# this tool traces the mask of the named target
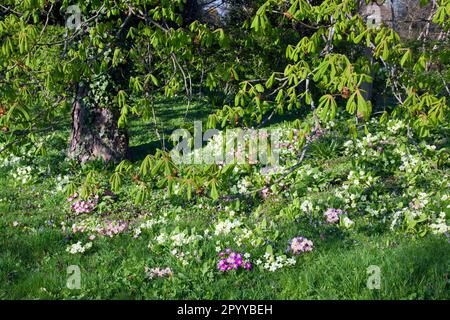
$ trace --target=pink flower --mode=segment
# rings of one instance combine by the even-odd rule
[[[270,192],[269,188],[264,188],[261,192],[262,197],[265,199],[269,196],[269,192]]]
[[[147,267],[144,268],[144,269],[150,279],[152,279],[155,277],[159,277],[161,278],[167,276],[169,277],[173,275],[173,271],[168,267],[164,268],[165,269],[157,268],[153,268],[151,269]]]
[[[339,216],[345,213],[340,209],[329,208],[324,214],[326,218],[327,223],[335,223],[339,222]]]
[[[287,249],[290,251],[294,254],[298,254],[306,252],[309,252],[313,250],[313,242],[303,237],[294,237],[290,242],[290,247]]]

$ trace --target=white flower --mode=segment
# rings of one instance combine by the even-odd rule
[[[431,228],[433,233],[436,234],[442,234],[450,231],[450,227],[446,225],[446,214],[443,212],[442,211],[437,219],[436,218],[436,223],[430,224],[430,228]]]
[[[157,239],[155,239],[157,243],[161,245],[162,244],[164,244],[167,240],[167,235],[165,233],[161,233],[160,235],[155,238]]]
[[[172,235],[170,239],[173,241],[173,245],[176,246],[181,246],[186,242],[185,235],[184,233],[180,233],[178,234]]]
[[[136,228],[138,229],[135,229],[135,232],[133,237],[136,238],[138,238],[141,233],[142,232],[140,228]]]
[[[296,264],[296,259],[293,257],[289,258],[286,260],[286,262],[287,264],[292,266]]]
[[[312,211],[313,207],[312,203],[308,200],[306,200],[301,204],[300,208],[302,211],[307,212]]]
[[[92,242],[88,242],[84,247],[80,241],[70,246],[66,249],[66,251],[72,254],[80,253],[84,253],[84,252],[92,247]]]
[[[343,216],[343,224],[345,228],[350,228],[355,224],[354,221],[353,221],[349,218],[345,216],[344,218]]]
[[[271,266],[270,264],[269,271],[273,272],[277,270],[277,268],[275,264],[272,264]]]
[[[242,223],[238,220],[231,221],[228,219],[224,221],[219,221],[216,226],[215,230],[215,234],[216,236],[223,235],[228,235],[231,231],[231,230],[240,226],[241,224]]]

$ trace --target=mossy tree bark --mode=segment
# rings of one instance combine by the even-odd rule
[[[72,108],[72,126],[68,153],[68,157],[83,163],[90,160],[102,159],[106,161],[118,162],[126,156],[128,148],[128,136],[126,132],[118,128],[119,111],[99,106],[87,106],[84,99],[87,95],[87,89],[83,84],[77,85],[76,93]]]

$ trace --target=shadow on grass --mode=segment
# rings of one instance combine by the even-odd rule
[[[129,147],[127,155],[127,159],[133,162],[138,162],[143,160],[147,155],[151,154],[155,154],[156,150],[158,149],[162,149],[163,146],[162,141],[158,140],[151,142]]]

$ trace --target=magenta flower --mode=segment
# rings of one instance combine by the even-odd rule
[[[251,268],[251,263],[248,261],[243,262],[243,256],[241,253],[235,252],[230,249],[226,249],[225,252],[221,252],[217,255],[222,258],[218,263],[217,266],[218,270],[222,271],[237,270],[240,268],[245,268],[243,269],[250,270]]]

